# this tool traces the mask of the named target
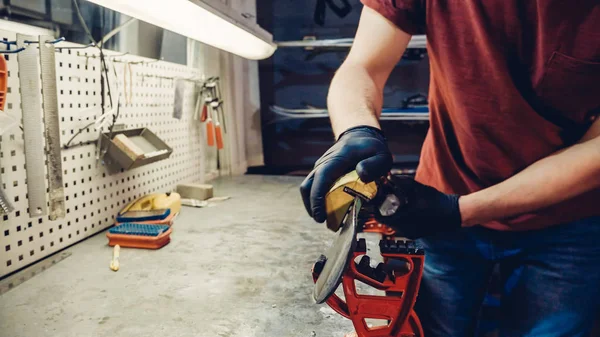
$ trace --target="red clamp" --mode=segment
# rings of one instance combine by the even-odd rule
[[[366,239],[358,239],[356,248],[342,276],[342,282],[345,301],[333,293],[325,302],[335,311],[352,321],[358,337],[424,337],[422,325],[413,309],[417,296],[422,275],[425,255],[422,250],[418,249],[412,241],[397,241],[384,238],[379,243],[381,255],[384,262],[374,268],[370,265],[371,260],[367,254]],[[358,293],[355,285],[357,280],[373,288],[385,292],[385,296],[364,295]],[[313,280],[316,282],[328,258],[322,255],[313,267]],[[385,320],[389,324],[381,326],[370,326],[366,321],[370,319]],[[360,262],[355,262],[360,256]]]
[[[363,225],[362,232],[377,233],[382,234],[383,237],[391,239],[394,238],[396,233],[394,229],[383,224],[379,222],[374,219],[369,219],[365,221],[364,221]]]

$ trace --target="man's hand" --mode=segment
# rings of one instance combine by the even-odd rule
[[[397,175],[390,176],[390,182],[393,188],[393,193],[397,196],[400,201],[402,206],[391,216],[380,216],[376,219],[386,225],[395,229],[398,235],[412,239],[430,236],[443,232],[454,230],[461,227],[461,217],[458,200],[460,196],[444,194],[432,187],[421,184],[409,176]]]
[[[300,189],[306,210],[319,224],[326,221],[325,196],[335,181],[347,173],[356,170],[362,181],[369,182],[386,175],[390,170],[393,163],[393,159],[386,142],[385,138],[380,130],[369,126],[360,126],[349,129],[340,135],[338,140],[316,163],[314,168],[301,185]]]

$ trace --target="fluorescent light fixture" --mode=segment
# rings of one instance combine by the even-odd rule
[[[226,7],[217,9],[199,0],[112,0],[88,0],[88,1],[149,23],[245,58],[255,60],[268,58],[273,54],[277,47],[272,41],[272,36],[255,23],[245,19],[239,14]]]

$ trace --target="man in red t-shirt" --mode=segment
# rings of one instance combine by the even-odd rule
[[[389,172],[393,160],[377,121],[383,104],[383,88],[390,73],[403,54],[412,34],[426,34],[431,68],[430,103],[430,126],[415,179],[399,176],[393,178],[399,193],[408,197],[408,204],[391,217],[382,217],[381,221],[394,227],[401,235],[419,240],[426,252],[426,265],[416,309],[423,323],[426,337],[474,335],[478,315],[492,270],[499,265],[503,282],[501,336],[585,336],[589,331],[600,301],[600,121],[595,121],[600,113],[600,1],[584,0],[575,3],[553,0],[362,0],[365,5],[351,52],[333,79],[328,98],[328,106],[337,141],[317,162],[314,169],[300,187],[307,211],[318,223],[325,220],[324,196],[335,180],[355,168],[363,180],[371,181]]]

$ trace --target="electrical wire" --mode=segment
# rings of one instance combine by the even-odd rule
[[[89,28],[85,22],[79,6],[78,0],[72,0],[73,2],[78,19],[86,34],[92,43],[85,48],[92,46],[98,48],[101,63],[100,72],[101,98],[101,107],[102,115],[105,116],[105,93],[108,96],[111,108],[113,107],[113,103],[108,74],[108,69],[102,46],[94,39]],[[95,124],[95,121],[90,124],[82,128],[67,142],[66,147],[69,148],[72,141],[87,128]],[[109,128],[112,140],[112,134],[114,126],[116,123],[119,116],[119,106],[117,106],[117,111]],[[104,9],[101,12],[101,32],[104,32]],[[106,84],[104,79],[106,75]]]
[[[120,111],[120,91],[118,87],[118,80],[117,80],[116,84],[117,88],[117,108],[115,116],[114,114],[112,123],[109,128],[109,139],[111,139],[112,141],[114,127],[119,117]],[[118,76],[113,62],[112,66],[115,78],[116,79],[118,79]],[[108,82],[108,77],[107,80]],[[107,149],[108,151],[108,146]]]
[[[113,107],[113,103],[110,88],[110,82],[108,74],[108,70],[103,52],[103,46],[101,43],[99,47],[100,52],[100,56],[106,78],[108,91],[109,101],[110,99],[111,108]],[[112,140],[113,132],[114,127],[118,119],[120,112],[120,106],[117,101],[117,110],[115,115],[113,115],[113,119],[111,124],[109,128],[109,139]],[[104,9],[101,12],[101,33],[104,29]],[[117,76],[116,71],[113,64],[113,70],[115,74],[115,78]]]
[[[87,25],[82,15],[79,5],[78,0],[73,0],[73,3],[75,7],[77,16],[79,21],[82,26],[88,37],[96,47],[97,43]]]
[[[63,148],[66,149],[72,148],[71,144],[76,137],[80,135],[83,131],[92,126],[96,123],[95,122],[91,122],[91,123],[79,129],[78,132],[73,135],[65,145]]]
[[[99,43],[100,46],[102,46],[110,39],[117,34],[122,30],[127,27],[133,23],[137,21],[137,19],[135,18],[130,18],[130,19],[112,30],[103,37]]]

